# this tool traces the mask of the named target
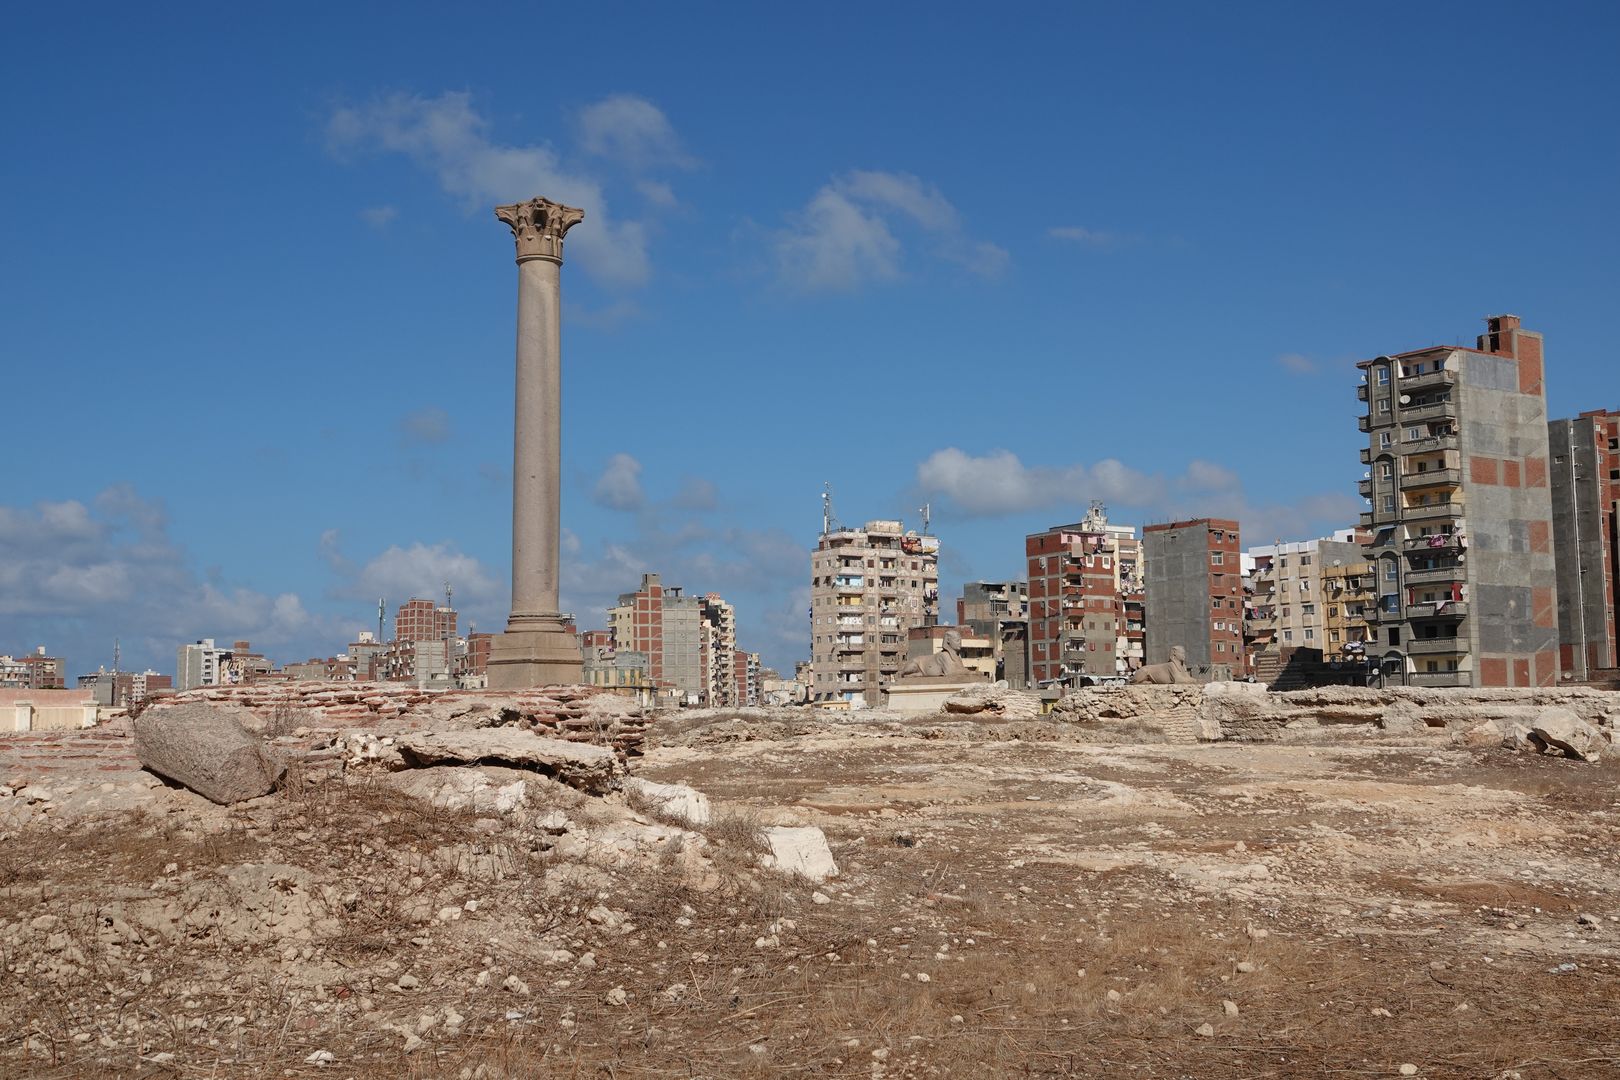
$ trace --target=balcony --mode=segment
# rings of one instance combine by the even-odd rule
[[[1406,520],[1411,521],[1439,518],[1451,518],[1460,517],[1464,511],[1463,503],[1456,501],[1445,501],[1426,504],[1409,505],[1402,508],[1401,517]]]
[[[1425,638],[1421,637],[1413,638],[1406,643],[1405,650],[1409,655],[1430,657],[1441,655],[1458,655],[1467,650],[1468,642],[1466,638],[1451,636],[1443,637]]]
[[[1367,401],[1369,396],[1369,387],[1365,382],[1358,385],[1356,393],[1358,400]]]
[[[1408,619],[1436,619],[1459,620],[1467,616],[1469,604],[1465,601],[1442,601],[1438,602],[1425,602],[1408,605],[1406,612]]]
[[[1446,533],[1414,536],[1406,538],[1403,545],[1408,552],[1418,549],[1425,549],[1439,551],[1453,551],[1459,548],[1459,539],[1457,533]]]
[[[1437,567],[1413,568],[1408,570],[1405,576],[1406,584],[1415,585],[1454,582],[1464,580],[1465,566],[1459,562]]]
[[[1401,490],[1407,490],[1439,485],[1456,485],[1461,483],[1462,477],[1461,470],[1456,468],[1447,468],[1403,473],[1400,478]]]
[[[1456,385],[1458,373],[1453,370],[1442,369],[1427,371],[1420,374],[1402,377],[1399,382],[1400,389],[1407,393],[1439,387]]]
[[[1373,496],[1374,482],[1372,478],[1365,478],[1360,480],[1358,486],[1359,494],[1364,498],[1370,499]]]
[[[1398,414],[1402,424],[1447,419],[1455,420],[1457,416],[1457,408],[1454,400],[1404,406]]]
[[[1459,448],[1458,437],[1455,433],[1442,435],[1429,435],[1403,442],[1401,450],[1406,454],[1413,454],[1446,451],[1454,451]]]

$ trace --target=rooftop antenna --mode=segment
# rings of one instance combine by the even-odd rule
[[[444,584],[446,604],[447,609],[453,607],[452,600],[453,591],[448,581],[445,581]]]
[[[923,507],[919,508],[923,523],[922,534],[926,536],[929,534],[931,519],[931,503],[925,503]]]
[[[831,532],[836,522],[833,506],[832,495],[832,489],[830,483],[824,483],[824,491],[822,497],[823,519],[823,535]]]
[[[383,632],[385,612],[385,598],[378,598],[377,616],[378,622],[377,640],[380,644],[383,640]]]

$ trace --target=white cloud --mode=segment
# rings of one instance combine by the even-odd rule
[[[327,125],[328,144],[337,155],[369,150],[400,154],[434,175],[445,192],[465,201],[469,210],[541,196],[586,210],[585,220],[569,232],[569,251],[593,277],[612,285],[627,286],[643,284],[650,273],[645,226],[635,221],[618,222],[610,213],[601,185],[593,178],[565,167],[553,147],[543,144],[515,145],[496,142],[489,135],[490,122],[473,108],[469,93],[447,92],[433,99],[399,94],[362,106],[340,108],[333,113]]]
[[[1208,516],[1238,520],[1246,544],[1268,543],[1276,537],[1303,540],[1356,524],[1360,500],[1337,492],[1316,493],[1283,504],[1257,503],[1246,494],[1240,476],[1228,467],[1203,459],[1190,460],[1181,473],[1169,479],[1140,471],[1112,458],[1091,465],[1027,466],[1008,450],[998,450],[976,457],[955,448],[948,448],[931,453],[917,468],[917,486],[927,496],[946,501],[947,506],[969,517],[1005,515],[1041,510],[1063,510],[1077,517],[1092,498],[1104,501],[1121,521],[1133,518],[1137,524]]]
[[[1296,374],[1314,374],[1320,370],[1320,366],[1318,362],[1310,357],[1299,353],[1287,353],[1278,357],[1278,363],[1289,372]]]
[[[453,588],[456,606],[475,608],[506,600],[504,588],[478,559],[462,552],[448,543],[428,544],[416,542],[404,547],[393,544],[358,568],[347,583],[337,590],[338,595],[365,600],[385,598],[391,610],[411,598],[441,598],[446,582]]]
[[[578,117],[585,153],[619,161],[638,170],[657,166],[692,167],[695,163],[681,148],[680,141],[665,114],[649,101],[634,95],[622,94],[609,97],[584,108]]]
[[[449,441],[451,434],[449,418],[445,410],[436,406],[428,406],[406,414],[399,422],[399,428],[402,439],[407,445],[438,445]]]
[[[612,456],[593,489],[592,501],[603,507],[616,510],[639,510],[644,504],[645,500],[639,477],[643,468],[637,459],[627,453],[620,453]]]
[[[824,185],[804,208],[791,216],[788,228],[775,234],[773,248],[778,275],[786,283],[805,290],[842,290],[901,277],[903,245],[895,229],[902,224],[922,232],[935,256],[986,275],[998,274],[1008,265],[1008,252],[991,242],[971,240],[966,234],[960,214],[938,188],[908,174],[856,170]]]
[[[917,485],[928,495],[945,497],[968,516],[990,516],[1065,505],[1084,505],[1089,498],[1135,505],[1145,505],[1161,498],[1164,482],[1109,458],[1090,465],[1078,464],[1060,467],[1026,466],[1010,450],[996,450],[977,458],[955,447],[938,450],[917,466]]]
[[[719,504],[718,490],[712,482],[699,477],[687,477],[672,500],[672,505],[681,509],[700,511],[711,511],[717,509]]]

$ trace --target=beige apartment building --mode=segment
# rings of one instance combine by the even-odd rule
[[[844,701],[853,706],[883,704],[883,686],[896,673],[906,657],[906,635],[911,628],[938,624],[938,538],[905,530],[898,520],[873,520],[860,529],[828,525],[811,556],[812,584],[811,614],[812,631],[811,699],[820,702]]]
[[[1309,648],[1328,653],[1326,580],[1328,570],[1365,561],[1355,531],[1346,529],[1323,538],[1253,547],[1244,552],[1248,595],[1246,632],[1260,652],[1261,643],[1281,649]],[[1342,573],[1334,576],[1342,582]]]

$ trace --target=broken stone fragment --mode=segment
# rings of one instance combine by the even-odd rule
[[[815,827],[777,827],[766,827],[762,832],[771,850],[769,864],[783,871],[800,876],[817,883],[838,875],[838,869],[822,830]]]
[[[451,763],[472,764],[487,763],[531,769],[552,776],[561,782],[589,794],[605,794],[622,769],[613,750],[603,747],[537,736],[525,730],[506,728],[490,728],[461,731],[420,732],[401,736],[396,744],[407,765],[414,767]]]

